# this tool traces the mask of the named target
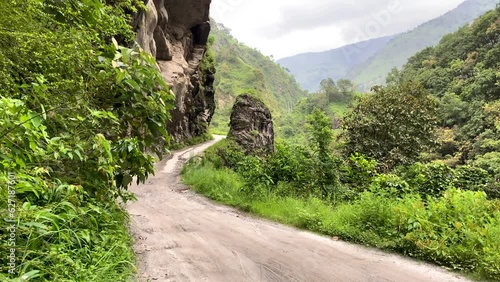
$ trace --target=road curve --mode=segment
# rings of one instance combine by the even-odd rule
[[[138,281],[196,282],[200,281],[219,282],[262,281],[282,282],[295,281],[299,282],[330,281],[439,281],[467,281],[466,279],[437,267],[398,256],[301,231],[244,214],[234,209],[216,204],[192,192],[180,183],[180,171],[185,160],[203,151],[224,137],[217,136],[215,140],[175,153],[172,158],[158,163],[156,176],[152,177],[143,185],[131,187],[137,195],[138,201],[126,205],[131,217],[131,231],[136,241],[134,248],[139,260]]]

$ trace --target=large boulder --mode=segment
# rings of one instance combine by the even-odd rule
[[[245,149],[247,153],[257,154],[260,153],[268,154],[274,152],[274,131],[272,117],[270,110],[263,102],[256,98],[249,95],[240,95],[237,99],[233,107],[230,122],[230,131],[227,137],[234,140]]]

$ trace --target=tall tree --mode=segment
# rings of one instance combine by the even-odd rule
[[[341,94],[345,97],[347,98],[352,97],[355,91],[356,86],[355,85],[351,80],[345,79],[341,79],[337,81],[337,85]]]
[[[396,86],[380,87],[374,88],[375,94],[362,98],[353,110],[344,120],[343,125],[347,141],[346,152],[350,155],[358,152],[375,159],[383,165],[383,169],[390,169],[398,165],[408,164],[417,160],[420,154],[434,144],[435,128],[437,122],[436,111],[436,102],[419,83],[409,82]]]
[[[332,78],[328,78],[323,80],[322,80],[320,84],[320,94],[326,95],[328,98],[329,103],[333,103],[336,99],[340,98],[340,91],[335,82]]]

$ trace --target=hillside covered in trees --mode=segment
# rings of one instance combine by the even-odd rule
[[[349,79],[356,83],[359,91],[369,91],[372,86],[385,83],[385,78],[393,67],[401,68],[411,56],[427,47],[434,46],[438,44],[442,37],[448,33],[453,32],[495,7],[497,0],[467,0],[443,15],[422,24],[406,32],[386,37],[371,39],[367,41],[345,46],[332,50],[322,52],[301,54],[278,60],[280,64],[289,69],[303,87],[312,92],[318,91],[320,81],[329,78],[336,80],[343,79]]]
[[[307,94],[296,81],[294,77],[283,68],[274,62],[273,59],[265,56],[257,50],[251,48],[239,42],[230,34],[230,30],[223,26],[212,21],[212,31],[213,43],[211,49],[215,57],[217,71],[215,81],[216,98],[218,106],[212,125],[215,130],[223,134],[228,133],[228,127],[230,111],[236,97],[242,94],[249,94],[257,97],[261,99],[270,107],[273,114],[277,117],[291,110],[298,100]]]
[[[413,80],[420,81],[424,87],[435,97],[438,105],[438,146],[434,154],[428,157],[441,159],[453,166],[468,164],[485,169],[496,179],[500,179],[500,27],[499,8],[475,21],[472,25],[464,27],[455,33],[445,36],[437,46],[428,48],[412,57],[401,71],[394,71],[388,79],[389,84],[397,84],[401,81]]]
[[[322,80],[320,92],[302,100],[290,115],[284,116],[285,127],[277,130],[284,140],[276,142],[274,153],[247,155],[236,141],[229,139],[212,148],[202,159],[196,159],[185,168],[183,179],[198,191],[216,200],[281,222],[328,235],[397,252],[466,273],[476,279],[496,281],[500,275],[500,146],[500,5],[469,25],[452,34],[446,35],[438,46],[428,48],[410,58],[402,70],[394,70],[387,78],[388,86],[375,86],[372,94],[356,95],[349,81]]]
[[[388,73],[395,67],[399,68],[404,65],[411,56],[427,47],[437,45],[443,36],[450,32],[454,32],[463,26],[471,22],[489,10],[493,9],[498,1],[494,0],[467,0],[462,3],[455,9],[433,20],[426,22],[412,30],[397,36],[368,60],[352,68],[346,77],[356,82],[359,85],[361,90],[368,91],[373,86],[379,84],[383,84]]]

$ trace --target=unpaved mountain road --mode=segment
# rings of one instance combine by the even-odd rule
[[[183,162],[190,157],[204,150],[222,138],[218,136],[215,140],[174,154],[173,158],[157,163],[157,175],[150,178],[145,185],[135,186],[131,189],[137,194],[138,201],[127,205],[132,221],[131,229],[136,240],[135,249],[139,259],[139,281],[191,281],[228,282],[251,281],[271,281],[275,282],[296,281],[305,282],[322,281],[434,281],[438,282],[453,281],[468,281],[457,275],[427,264],[417,262],[395,255],[331,239],[252,217],[233,209],[219,205],[193,193],[180,183],[180,173]]]

